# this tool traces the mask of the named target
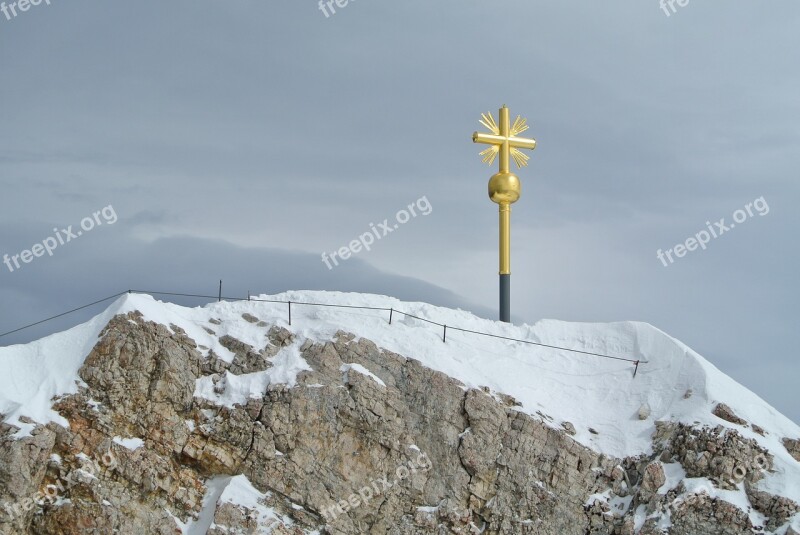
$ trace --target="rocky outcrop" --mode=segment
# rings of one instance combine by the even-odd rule
[[[754,509],[765,516],[768,520],[766,528],[771,531],[776,530],[783,525],[794,515],[800,511],[800,506],[796,503],[784,497],[772,495],[757,489],[752,485],[746,482],[745,487],[748,498]]]
[[[727,405],[723,403],[718,403],[715,407],[713,411],[712,411],[714,415],[728,422],[743,426],[747,425],[747,421],[737,416],[733,410]]]
[[[655,439],[663,441],[661,459],[666,458],[680,463],[688,477],[707,477],[720,489],[733,490],[743,481],[754,483],[761,479],[766,471],[772,470],[773,457],[753,439],[746,439],[737,431],[719,426],[715,428],[695,428],[684,424],[664,423],[657,423],[658,430]]]
[[[28,438],[12,438],[15,429],[2,429],[0,452],[0,533],[175,533],[180,524],[197,518],[220,476],[243,476],[257,490],[260,505],[219,501],[208,533],[253,533],[258,528],[276,534],[324,533],[335,534],[389,533],[396,535],[462,533],[563,535],[656,533],[691,535],[752,533],[749,515],[727,502],[688,490],[667,476],[678,465],[691,477],[706,477],[720,490],[746,484],[753,507],[768,518],[772,529],[785,524],[798,509],[795,503],[759,490],[756,484],[774,461],[767,451],[733,430],[658,423],[653,455],[616,460],[576,443],[572,423],[554,424],[548,415],[533,417],[519,411],[515,399],[483,389],[472,389],[409,358],[381,349],[371,342],[341,331],[326,344],[299,339],[286,329],[267,325],[252,314],[242,319],[263,329],[263,347],[252,347],[227,334],[218,341],[235,356],[232,363],[197,345],[178,327],[157,325],[133,313],[113,319],[79,372],[85,384],[78,393],[56,401],[55,408],[70,424],[37,426]],[[209,376],[216,396],[234,395],[231,379],[269,372],[283,351],[297,351],[312,369],[298,374],[295,386],[267,381],[264,393],[227,407],[195,394],[198,381]],[[213,333],[222,323],[215,319],[204,328]],[[634,517],[639,510],[648,518],[638,527]]]
[[[722,500],[702,495],[693,495],[675,505],[672,509],[670,535],[694,535],[699,534],[740,535],[751,535],[754,530],[746,512],[736,506]]]
[[[782,441],[786,449],[794,459],[800,462],[800,439],[784,438]]]

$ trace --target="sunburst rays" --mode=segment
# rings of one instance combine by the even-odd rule
[[[530,160],[530,157],[516,148],[512,147],[510,150],[510,155],[520,169],[528,165],[528,161]]]
[[[491,112],[482,113],[479,123],[489,130],[494,136],[501,136],[501,129],[498,125]],[[509,137],[515,137],[525,132],[530,128],[526,119],[518,115],[510,128],[508,133]],[[493,144],[478,154],[482,157],[483,163],[490,165],[494,162],[501,150],[501,145],[497,144]],[[528,155],[524,153],[517,148],[513,146],[509,148],[509,154],[519,168],[527,166],[530,159]]]
[[[490,147],[480,152],[479,155],[483,157],[482,159],[483,163],[490,165],[493,163],[500,151],[500,145],[491,145]]]
[[[478,121],[495,135],[500,135],[500,129],[495,120],[491,112],[487,112],[482,114],[482,119]]]
[[[527,124],[527,120],[518,115],[512,126],[511,125],[510,134],[512,136],[516,136],[528,130],[530,128]]]

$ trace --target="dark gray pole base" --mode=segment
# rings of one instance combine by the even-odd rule
[[[510,274],[499,274],[500,314],[500,321],[511,323],[510,312]]]

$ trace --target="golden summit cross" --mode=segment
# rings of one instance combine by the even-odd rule
[[[520,134],[528,130],[527,121],[519,116],[511,125],[509,110],[505,105],[499,111],[499,125],[490,113],[482,114],[481,122],[491,133],[473,133],[473,142],[491,145],[480,153],[484,162],[491,165],[499,155],[499,172],[491,177],[488,188],[490,199],[499,205],[500,226],[499,243],[500,307],[500,321],[510,322],[510,205],[518,200],[521,194],[521,185],[518,177],[510,171],[510,161],[512,157],[519,168],[526,166],[530,157],[519,149],[533,150],[536,146],[536,140],[519,137]]]
[[[499,153],[500,157],[499,172],[509,172],[509,163],[510,157],[514,159],[519,169],[526,166],[530,158],[518,149],[535,149],[537,142],[533,139],[518,137],[518,135],[528,130],[527,120],[518,115],[512,126],[510,123],[509,110],[504,104],[499,113],[500,125],[496,123],[491,113],[482,114],[482,118],[479,122],[491,131],[491,134],[475,132],[472,139],[476,143],[492,145],[480,153],[484,162],[491,165]]]

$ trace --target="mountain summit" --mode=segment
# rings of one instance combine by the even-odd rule
[[[0,533],[256,533],[295,534],[424,533],[686,535],[770,533],[796,535],[800,530],[800,427],[685,345],[646,323],[584,324],[547,320],[522,327],[481,319],[468,313],[380,296],[329,292],[290,292],[253,301],[215,303],[189,309],[141,295],[125,295],[88,323],[29,344],[0,348]]]

